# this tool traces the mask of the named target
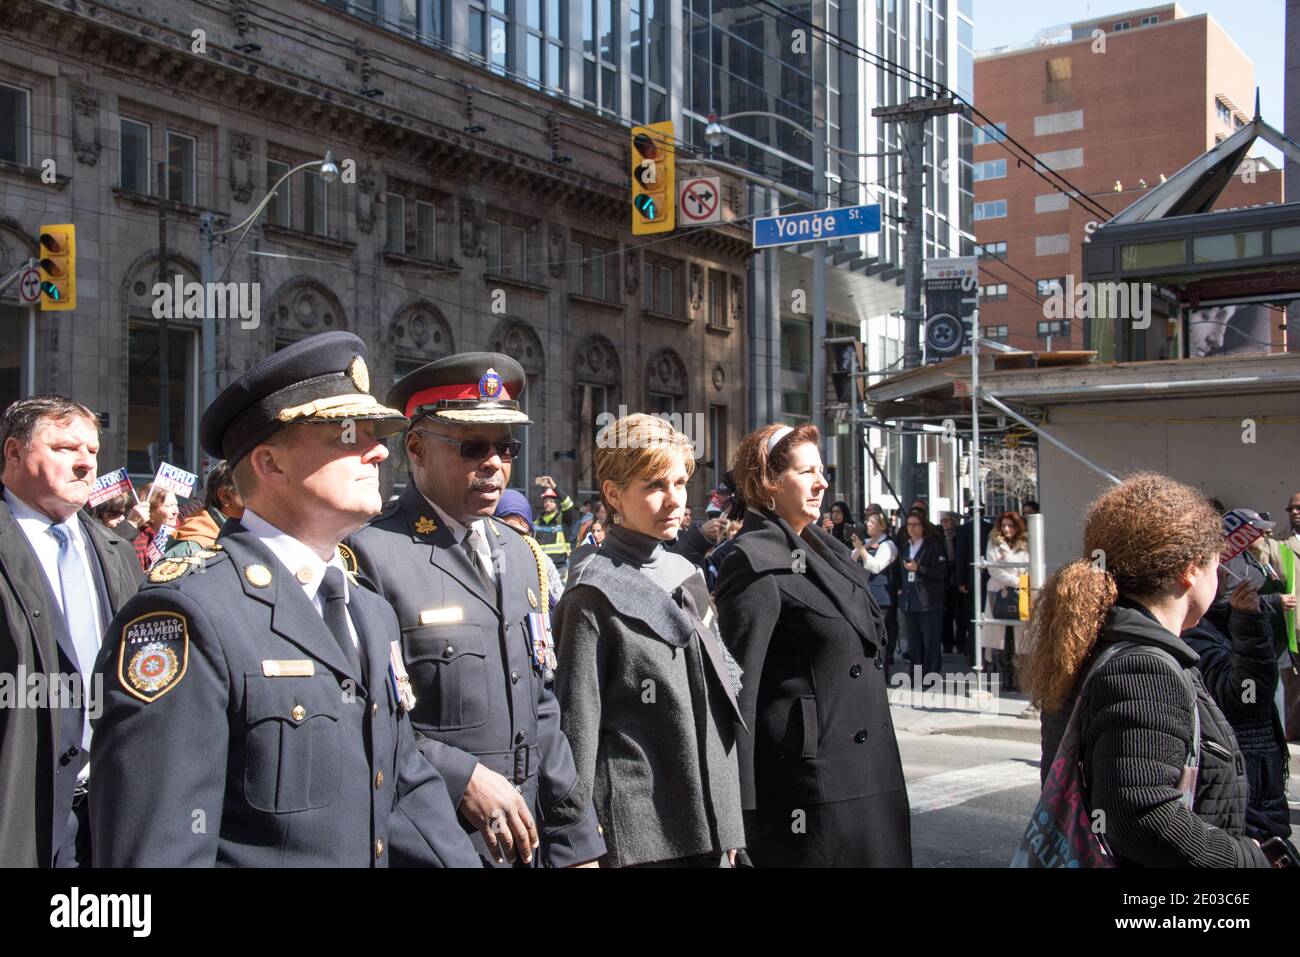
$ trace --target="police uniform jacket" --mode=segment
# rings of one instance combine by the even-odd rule
[[[0,867],[53,865],[68,821],[79,762],[83,720],[81,708],[17,707],[17,702],[0,702]],[[4,499],[0,496],[0,674],[12,677],[10,693],[26,696],[27,682],[17,682],[18,676],[73,674],[76,670],[76,651],[40,563]],[[78,519],[89,540],[107,598],[106,614],[115,613],[136,591],[142,574],[132,545],[82,512]]]
[[[459,828],[439,773],[416,748],[409,717],[400,710],[389,671],[390,644],[399,635],[391,608],[361,587],[349,587],[347,610],[357,633],[365,674],[357,674],[304,589],[267,546],[233,519],[223,527],[216,554],[159,563],[148,582],[115,618],[99,660],[105,691],[104,715],[94,724],[94,783],[91,803],[95,866],[360,866],[417,865],[478,867],[477,856]]]
[[[490,593],[454,535],[421,494],[411,481],[397,501],[349,539],[364,583],[371,585],[395,607],[401,627],[402,649],[417,701],[411,716],[423,750],[443,774],[454,804],[458,805],[479,762],[516,783],[538,824],[542,854],[533,861],[559,867],[595,860],[606,852],[594,814],[576,798],[577,775],[569,744],[561,732],[558,703],[534,657],[529,613],[543,612],[537,557],[519,534],[493,517],[485,534],[497,573],[496,594]],[[484,862],[493,863],[480,834],[471,837]]]

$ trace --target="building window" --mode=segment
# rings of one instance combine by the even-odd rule
[[[1069,320],[1054,320],[1050,321],[1039,321],[1037,324],[1037,333],[1039,337],[1056,336],[1069,337],[1070,333],[1070,324]]]
[[[568,247],[569,292],[576,294],[584,294],[584,278],[585,274],[583,248],[580,244],[571,242]]]
[[[1072,94],[1072,57],[1067,57],[1047,59],[1046,64],[1046,84],[1044,96],[1044,103],[1053,103],[1069,99]]]
[[[311,170],[304,170],[304,231],[313,235],[324,236],[328,234],[328,185],[318,172]]]
[[[120,119],[120,185],[122,190],[147,195],[150,191],[150,125],[125,118]]]
[[[198,380],[196,364],[197,334],[174,325],[169,328],[167,348],[168,439],[171,449],[159,449],[161,424],[160,407],[161,368],[159,331],[155,325],[131,325],[128,334],[128,351],[129,361],[127,428],[127,466],[130,473],[136,475],[153,475],[162,460],[187,469],[194,468],[194,447],[192,443]]]
[[[30,95],[27,90],[0,83],[0,160],[25,166],[30,164]]]
[[[266,166],[266,184],[268,191],[275,189],[276,194],[270,201],[267,207],[267,220],[269,224],[286,228],[291,227],[292,221],[291,185],[292,178],[286,179],[277,189],[275,184],[290,171],[290,164],[274,160],[268,160]]]
[[[405,207],[405,200],[403,196],[393,193],[385,193],[386,223],[385,251],[400,254],[406,254]]]
[[[580,383],[579,407],[580,439],[579,457],[578,461],[580,493],[595,494],[599,487],[596,481],[594,454],[598,430],[603,420],[602,415],[607,411],[609,398],[607,386]]]
[[[1006,257],[1007,251],[1007,243],[1004,241],[996,241],[980,244],[976,249],[976,254],[981,258],[988,258],[1001,259]]]
[[[641,289],[642,305],[644,309],[664,314],[673,314],[674,267],[648,262],[643,264]]]
[[[487,250],[487,271],[498,276],[524,281],[528,280],[528,250],[527,235],[524,229],[488,220],[486,224]]]
[[[168,130],[167,135],[167,199],[188,205],[195,205],[196,175],[196,140],[192,137]]]
[[[1216,98],[1215,103],[1216,113],[1220,121],[1228,126],[1233,127],[1234,115],[1229,105],[1220,98]]]
[[[510,40],[510,27],[506,0],[490,0],[486,4],[481,0],[471,0],[468,4],[470,53],[477,58],[486,60],[491,68],[499,72],[504,72],[514,64],[515,58]]]
[[[1055,295],[1062,295],[1064,290],[1066,281],[1064,277],[1057,277],[1059,278],[1040,279],[1036,281],[1036,290],[1038,297],[1045,298]]]
[[[998,159],[973,164],[973,180],[978,181],[1005,178],[1007,174],[1007,164],[1006,159]]]
[[[1131,29],[1131,21],[1127,20],[1115,22],[1112,31],[1117,32]]]
[[[584,81],[583,86],[583,100],[608,112],[618,112],[618,7],[617,0],[582,0],[583,56]]]
[[[719,327],[725,327],[729,325],[727,310],[727,278],[725,274],[710,270],[708,277],[708,324]]]
[[[997,283],[985,285],[981,287],[981,298],[988,301],[993,301],[1006,300],[1008,297],[1008,286],[1004,283]]]
[[[1158,14],[1151,14],[1153,15],[1148,15],[1141,18],[1141,25],[1145,26],[1154,24],[1159,22],[1160,18]]]
[[[1006,325],[995,325],[997,326],[981,327],[981,338],[986,338],[1001,341],[1007,341],[1009,334],[1009,327]]]
[[[1006,141],[1007,122],[1000,122],[990,125],[980,125],[973,128],[972,144],[976,146]]]
[[[720,484],[723,475],[728,468],[729,457],[728,436],[728,407],[724,405],[711,405],[709,409],[709,437],[708,454],[712,464],[712,472],[709,478],[709,487],[713,488]]]
[[[0,303],[0,408],[5,408],[11,403],[34,391],[30,387],[33,370],[28,368],[27,349],[28,308]]]
[[[614,287],[614,272],[607,267],[613,251],[588,240],[570,243],[569,250],[570,292],[600,299],[612,300],[616,298],[616,291]]]
[[[435,259],[437,250],[436,237],[436,225],[437,221],[436,208],[431,202],[417,201],[415,205],[416,219],[415,228],[415,248],[414,253],[417,257],[429,260]]]
[[[1003,218],[1008,215],[1007,200],[996,200],[974,204],[974,217],[976,221],[988,219]]]

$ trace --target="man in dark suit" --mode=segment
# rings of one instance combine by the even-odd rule
[[[13,402],[0,417],[0,446],[3,450],[2,495],[0,502],[0,671],[12,683],[10,692],[24,699],[0,705],[0,866],[86,866],[91,858],[85,800],[88,788],[89,717],[101,700],[89,680],[107,623],[139,586],[140,569],[132,546],[82,512],[96,478],[99,422],[93,411],[63,396],[41,395]],[[41,699],[31,698],[38,685],[45,689]]]
[[[412,716],[423,749],[440,771],[482,858],[489,864],[572,866],[595,862],[606,850],[591,809],[584,810],[573,793],[578,777],[569,744],[560,730],[558,703],[545,678],[555,667],[544,573],[535,554],[514,531],[492,517],[519,447],[510,427],[530,422],[516,401],[527,383],[521,366],[498,353],[468,353],[437,360],[405,376],[390,392],[386,401],[412,420],[404,440],[412,474],[400,499],[349,540],[363,578],[395,607],[402,632],[402,650],[418,702]]]
[[[401,413],[382,406],[370,395],[364,343],[350,332],[329,332],[297,342],[254,365],[221,393],[203,415],[199,436],[207,453],[230,462],[246,511],[225,524],[213,549],[155,564],[146,585],[115,617],[98,664],[107,690],[103,716],[96,723],[95,786],[90,797],[96,866],[479,866],[476,854],[458,825],[441,776],[417,749],[408,713],[413,703],[397,649],[399,630],[390,607],[348,577],[337,545],[381,508],[377,465],[388,455],[381,439],[406,425]]]

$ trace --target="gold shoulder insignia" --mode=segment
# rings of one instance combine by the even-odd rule
[[[426,516],[421,516],[414,524],[414,528],[417,533],[421,535],[426,535],[431,533],[438,527],[435,521]]]
[[[353,576],[357,573],[359,566],[357,557],[354,551],[347,545],[340,543],[338,547],[339,554],[344,566],[344,570]]]
[[[163,559],[151,567],[147,579],[152,583],[165,583],[180,578],[199,563],[197,556],[188,556],[183,558]]]

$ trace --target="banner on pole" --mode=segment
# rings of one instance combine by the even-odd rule
[[[978,304],[979,282],[979,262],[977,257],[953,257],[927,260],[925,264],[925,363],[933,363],[970,353],[972,318]]]
[[[1225,540],[1220,555],[1220,562],[1227,562],[1243,552],[1255,541],[1264,536],[1265,532],[1252,524],[1252,517],[1244,514],[1235,508],[1226,512],[1222,518]]]
[[[197,481],[197,476],[167,463],[161,462],[153,482],[154,489],[164,489],[182,497],[191,498]]]
[[[168,547],[175,530],[174,526],[162,525],[146,548],[146,556],[151,566],[163,558]]]
[[[131,490],[131,484],[128,474],[127,469],[125,467],[100,476],[92,487],[88,502],[89,506],[93,508],[123,493]]]

